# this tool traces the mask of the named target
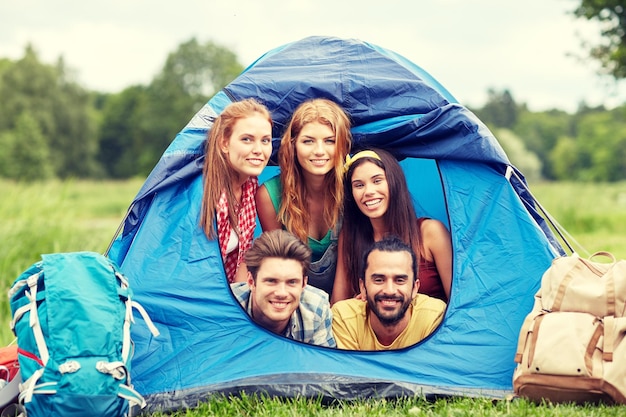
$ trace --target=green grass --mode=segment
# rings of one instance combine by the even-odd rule
[[[626,259],[626,182],[611,184],[573,183],[539,183],[530,185],[530,189],[542,206],[567,230],[574,240],[568,239],[580,255],[586,257],[598,251],[610,251],[619,259]]]
[[[76,181],[23,184],[4,181],[0,181],[0,250],[0,289],[5,295],[14,280],[33,263],[39,261],[41,254],[87,250],[101,253],[105,251],[134,196],[142,185],[142,179],[122,182],[96,182]],[[0,323],[8,323],[10,316],[10,310],[7,297],[0,297]],[[0,343],[5,345],[14,339],[8,325],[0,325]]]
[[[132,199],[142,185],[142,179],[122,182],[100,182],[76,181],[21,184],[0,180],[0,281],[5,294],[15,278],[45,253],[89,250],[103,253],[112,238]],[[315,399],[281,399],[252,396],[242,396],[234,398],[217,397],[193,409],[175,412],[167,415],[191,417],[210,416],[461,416],[626,416],[626,407],[555,405],[537,405],[521,400],[513,401],[463,398],[429,401],[419,398],[406,398],[394,401],[373,399],[365,401],[339,402],[329,405]],[[607,250],[626,260],[626,183],[611,184],[531,183],[531,190],[545,207],[588,252]],[[0,323],[9,323],[10,311],[6,297],[0,297]],[[7,325],[0,325],[0,343],[7,344],[14,339]],[[166,415],[156,412],[153,417]]]
[[[626,406],[590,406],[535,404],[521,399],[494,401],[487,399],[457,398],[439,399],[432,402],[420,397],[393,400],[373,399],[362,401],[338,401],[330,406],[317,399],[283,399],[244,395],[240,397],[217,397],[193,409],[174,412],[166,415],[191,417],[221,416],[270,417],[322,416],[337,417],[355,416],[372,417],[429,417],[433,416],[460,417],[523,416],[533,417],[552,416],[562,417],[621,416],[626,412]],[[152,417],[163,417],[167,414],[155,413]]]

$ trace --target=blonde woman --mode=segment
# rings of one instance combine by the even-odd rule
[[[308,283],[331,294],[334,280],[337,252],[337,239],[343,202],[343,162],[351,147],[350,121],[343,109],[335,103],[326,99],[313,99],[303,103],[295,110],[282,138],[279,153],[280,175],[269,180],[260,187],[256,198],[260,223],[264,231],[284,228],[309,245],[313,253],[311,266],[308,273]]]
[[[204,178],[204,188],[200,223],[209,239],[218,239],[228,282],[245,281],[247,277],[247,270],[243,261],[245,252],[251,245],[256,224],[256,210],[255,195],[258,189],[258,176],[268,163],[272,148],[272,121],[270,113],[265,106],[253,99],[246,99],[227,106],[215,121],[210,131],[206,147],[203,172]]]

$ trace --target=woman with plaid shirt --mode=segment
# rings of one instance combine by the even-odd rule
[[[201,216],[201,224],[208,238],[213,239],[218,238],[228,282],[246,281],[247,271],[243,261],[245,252],[251,247],[256,221],[256,205],[254,197],[258,188],[258,177],[268,163],[272,149],[272,121],[270,113],[265,106],[253,99],[248,99],[229,104],[216,119],[210,130],[206,146],[204,169],[204,192]]]

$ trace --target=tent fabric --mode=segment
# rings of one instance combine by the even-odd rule
[[[150,410],[170,410],[192,406],[214,394],[239,392],[346,399],[408,395],[463,395],[501,398],[512,392],[513,358],[522,321],[529,312],[544,270],[563,251],[535,211],[532,199],[524,190],[522,174],[513,167],[493,134],[426,71],[391,51],[359,40],[328,37],[311,37],[268,51],[214,97],[188,123],[169,146],[132,203],[122,231],[108,253],[129,278],[136,300],[144,306],[162,335],[155,338],[139,323],[132,328],[135,350],[132,367],[134,387],[147,399]],[[450,228],[454,252],[452,293],[442,324],[431,336],[413,347],[387,352],[356,352],[308,345],[280,337],[256,325],[236,302],[227,284],[217,242],[207,239],[199,225],[205,140],[214,119],[230,102],[253,96],[266,104],[274,117],[272,166],[275,164],[281,134],[295,108],[304,100],[322,96],[338,103],[350,114],[355,147],[374,146],[391,151],[402,163],[419,214],[439,219]],[[267,167],[260,181],[275,175],[278,167]]]

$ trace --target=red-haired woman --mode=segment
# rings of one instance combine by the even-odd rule
[[[279,153],[280,175],[269,180],[261,186],[257,195],[257,203],[259,220],[264,231],[282,228],[292,233],[309,245],[313,253],[311,267],[308,274],[308,283],[325,291],[330,295],[333,287],[337,254],[337,240],[343,202],[343,162],[351,147],[350,121],[343,109],[335,103],[326,99],[313,99],[302,103],[295,111],[282,138]]]
[[[247,278],[247,270],[243,261],[245,252],[251,245],[256,224],[256,209],[255,196],[258,189],[258,176],[268,163],[272,148],[272,121],[270,113],[265,106],[253,99],[246,99],[227,106],[215,121],[210,131],[206,146],[203,174],[204,188],[200,223],[209,239],[218,238],[228,282],[243,281]]]

